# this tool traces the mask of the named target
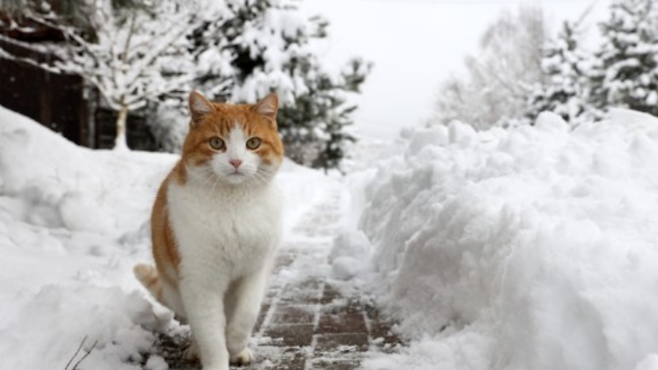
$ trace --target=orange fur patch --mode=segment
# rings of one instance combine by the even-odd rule
[[[167,209],[166,191],[168,181],[174,181],[175,176],[173,171],[165,181],[160,188],[152,211],[151,220],[151,225],[153,253],[157,269],[159,273],[159,277],[175,287],[178,285],[178,276],[171,276],[172,271],[178,271],[178,267],[180,263],[180,256],[169,220]]]

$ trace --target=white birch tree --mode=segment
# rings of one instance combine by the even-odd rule
[[[457,120],[470,124],[479,129],[483,129],[493,126],[505,126],[524,116],[529,86],[537,83],[542,84],[544,76],[541,68],[543,43],[546,37],[546,26],[541,7],[520,7],[516,13],[506,12],[487,28],[480,41],[480,50],[477,56],[468,56],[465,61],[466,71],[465,77],[457,76],[451,77],[440,86],[436,109],[436,116],[432,121],[444,124]]]
[[[221,7],[215,7],[201,12],[201,1],[183,3],[173,0],[150,1],[146,0],[135,0],[128,9],[115,9],[110,0],[88,0],[83,11],[87,16],[91,31],[70,24],[43,2],[36,8],[26,8],[22,13],[22,17],[42,25],[59,30],[67,40],[60,56],[52,65],[40,67],[60,72],[81,75],[87,83],[99,91],[105,104],[117,113],[115,149],[127,148],[126,137],[126,121],[129,112],[144,107],[149,101],[177,90],[187,90],[189,84],[195,76],[189,45],[189,36],[203,19],[200,15],[221,12]]]

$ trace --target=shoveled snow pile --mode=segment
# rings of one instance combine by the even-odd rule
[[[372,244],[370,282],[386,311],[401,321],[398,330],[411,339],[411,346],[394,355],[372,354],[364,364],[364,369],[471,369],[547,370],[658,369],[658,151],[658,119],[638,113],[618,110],[605,122],[585,124],[571,130],[558,116],[544,113],[534,127],[477,132],[462,124],[424,129],[412,135],[403,154],[380,163],[377,170],[358,174],[361,191],[354,198],[362,200],[360,227]]]
[[[131,274],[132,266],[138,261],[152,261],[150,253],[149,213],[157,188],[178,157],[167,154],[131,152],[96,151],[78,147],[29,119],[0,107],[0,369],[42,370],[47,369],[65,369],[84,339],[84,344],[67,369],[72,368],[87,352],[92,351],[79,368],[99,370],[148,369],[166,369],[161,357],[152,354],[155,334],[172,326],[172,314],[153,305]],[[323,192],[322,174],[285,162],[279,177],[287,201],[285,221],[287,231]]]
[[[26,118],[0,107],[0,254],[0,368],[31,369],[64,368],[86,336],[84,345],[70,367],[95,347],[83,365],[96,369],[136,369],[155,339],[152,332],[161,328],[171,319],[163,312],[156,316],[144,295],[136,292],[137,285],[129,273],[136,260],[148,260],[148,214],[157,186],[175,160],[175,156],[138,153],[96,152],[76,146]]]

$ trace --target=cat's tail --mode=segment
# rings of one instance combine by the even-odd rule
[[[144,263],[140,263],[134,266],[133,271],[135,276],[141,283],[158,302],[164,306],[170,309],[181,318],[185,318],[186,316],[183,304],[177,289],[170,287],[167,283],[162,280],[160,275],[155,267]]]
[[[134,266],[133,271],[134,275],[156,300],[163,304],[163,289],[159,276],[158,272],[156,268],[150,265],[142,263],[140,263]]]

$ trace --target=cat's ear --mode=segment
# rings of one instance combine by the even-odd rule
[[[276,117],[278,110],[278,98],[276,93],[271,93],[265,97],[253,106],[253,110],[260,114],[268,119],[276,126]]]
[[[208,100],[200,93],[196,91],[192,91],[189,96],[188,102],[189,104],[189,110],[192,118],[191,122],[192,124],[200,122],[204,117],[214,112],[215,108],[212,103]]]

